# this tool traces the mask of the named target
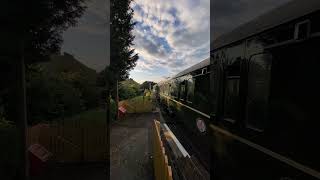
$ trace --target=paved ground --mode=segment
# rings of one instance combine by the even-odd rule
[[[152,139],[152,125],[153,119],[159,119],[159,113],[142,113],[140,114],[129,114],[124,120],[120,120],[111,125],[110,140],[110,176],[111,180],[153,180]],[[31,178],[31,180],[43,180],[41,179],[55,180],[105,180],[107,171],[106,164],[102,163],[102,164],[51,164],[47,172],[40,176]]]
[[[156,113],[143,113],[141,114],[136,114],[128,115],[125,120],[121,120],[114,124],[111,128],[110,150],[111,158],[111,167],[110,172],[111,180],[149,180],[153,179],[152,146],[151,141],[152,125],[153,119],[159,119],[158,114]]]

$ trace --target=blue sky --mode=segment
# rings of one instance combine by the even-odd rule
[[[210,42],[210,0],[163,0],[159,1],[141,0],[135,0],[131,7],[135,10],[134,19],[137,23],[133,32],[135,36],[134,47],[140,58],[139,59],[135,68],[130,73],[130,77],[140,83],[144,81],[153,81],[158,82],[166,77],[171,76],[188,67],[201,61],[209,56]]]

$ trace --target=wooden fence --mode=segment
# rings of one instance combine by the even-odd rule
[[[155,179],[158,180],[173,180],[172,174],[172,170],[168,163],[168,158],[166,154],[165,149],[162,142],[160,134],[160,122],[155,120],[154,119],[153,134],[153,140],[154,160],[154,167]]]
[[[27,141],[28,145],[32,144],[37,143],[45,147],[49,151],[53,154],[52,159],[59,162],[84,162],[82,161],[90,162],[105,161],[107,157],[107,139],[106,128],[102,126],[76,127],[69,126],[56,124],[39,124],[28,129],[28,137]]]

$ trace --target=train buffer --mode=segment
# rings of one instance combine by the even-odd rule
[[[161,123],[155,120],[153,130],[154,131],[153,136],[154,161],[155,179],[158,180],[193,180],[198,179],[205,180],[209,180],[210,178],[209,172],[205,170],[205,169],[194,156],[189,154],[170,129],[165,123]]]

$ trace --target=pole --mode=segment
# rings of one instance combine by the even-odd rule
[[[21,171],[20,173],[21,179],[28,180],[29,180],[29,163],[28,159],[27,140],[27,121],[26,100],[26,92],[25,73],[25,69],[24,48],[24,44],[23,39],[20,45],[20,55],[18,60],[17,58],[17,87],[17,97],[18,95],[17,101],[18,99],[17,105],[18,109],[16,110],[18,111],[17,118],[17,126],[19,131],[19,135],[21,144],[21,149],[20,153],[22,161],[23,166],[21,167]]]
[[[106,3],[106,8],[107,14],[106,19],[107,17],[106,34],[106,50],[107,58],[106,56],[107,63],[105,72],[106,86],[106,179],[109,180],[110,178],[110,87],[108,73],[108,68],[110,65],[110,56],[111,58],[110,51],[111,47],[110,24],[110,12],[111,8],[110,7],[111,3],[110,0],[107,0]]]
[[[106,171],[107,169],[106,175],[106,179],[109,180],[110,178],[110,95],[109,82],[107,77],[106,77],[107,81],[106,79]],[[107,70],[106,72],[106,76],[107,76]]]
[[[119,102],[119,83],[117,79],[116,81],[116,98],[115,96],[116,102],[116,111],[118,112],[118,110],[119,106],[118,108]],[[115,120],[118,120],[118,114],[117,112],[116,115]]]

